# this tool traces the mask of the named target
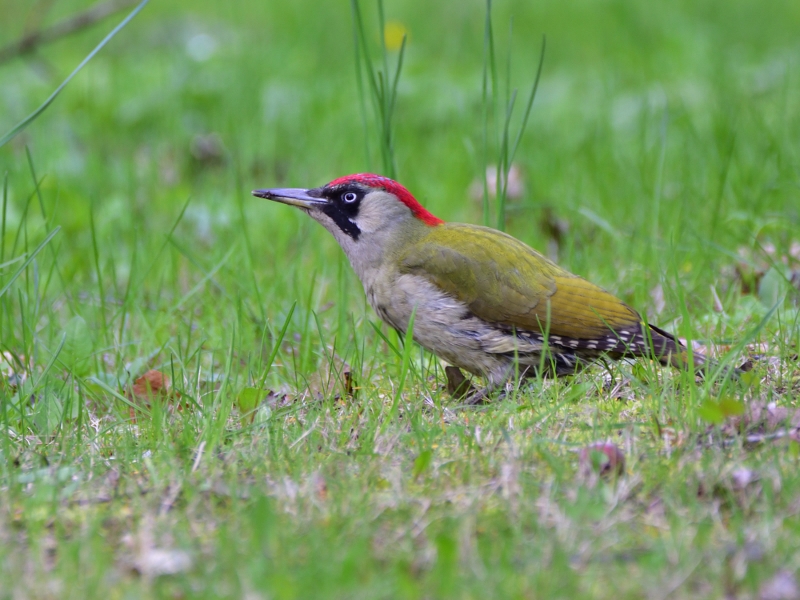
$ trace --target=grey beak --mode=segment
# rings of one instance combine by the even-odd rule
[[[306,209],[310,209],[322,206],[328,203],[326,199],[309,195],[309,190],[297,188],[279,188],[275,189],[261,189],[252,191],[252,195],[261,198],[263,198]]]

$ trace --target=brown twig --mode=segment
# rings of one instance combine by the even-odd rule
[[[83,12],[78,13],[47,28],[25,34],[22,38],[0,49],[0,64],[22,55],[32,52],[39,46],[53,41],[81,30],[137,3],[138,0],[108,0],[97,4]]]

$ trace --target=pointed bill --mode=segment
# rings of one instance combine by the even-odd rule
[[[309,209],[322,206],[328,203],[326,199],[311,195],[315,191],[298,188],[277,188],[275,189],[261,189],[252,191],[252,195],[260,198],[264,198],[300,208]]]

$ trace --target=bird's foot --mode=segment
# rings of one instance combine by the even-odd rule
[[[472,388],[474,392],[465,398],[465,405],[472,406],[482,405],[488,403],[491,395],[498,391],[497,397],[498,401],[506,396],[506,385],[510,380],[514,372],[514,365],[510,365],[502,371],[494,377],[489,377],[487,384],[483,389],[479,390]],[[527,369],[521,373],[524,375],[527,371]]]
[[[490,395],[498,388],[490,386],[486,386],[486,387],[476,392],[465,399],[465,405],[470,406],[475,406],[484,405],[489,403]],[[506,394],[505,390],[502,390],[497,397],[498,400],[503,398]]]
[[[488,404],[488,398],[490,391],[488,388],[484,388],[476,391],[474,393],[464,399],[465,406],[477,406],[481,405]]]

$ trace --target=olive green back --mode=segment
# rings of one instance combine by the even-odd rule
[[[549,328],[549,334],[575,339],[593,339],[624,328],[638,325],[642,321],[637,312],[601,288],[563,269],[519,240],[496,230],[472,225],[448,223],[430,229],[426,236],[403,253],[399,262],[401,271],[425,277],[444,291],[464,302],[474,315],[484,320],[528,331],[543,332]]]

